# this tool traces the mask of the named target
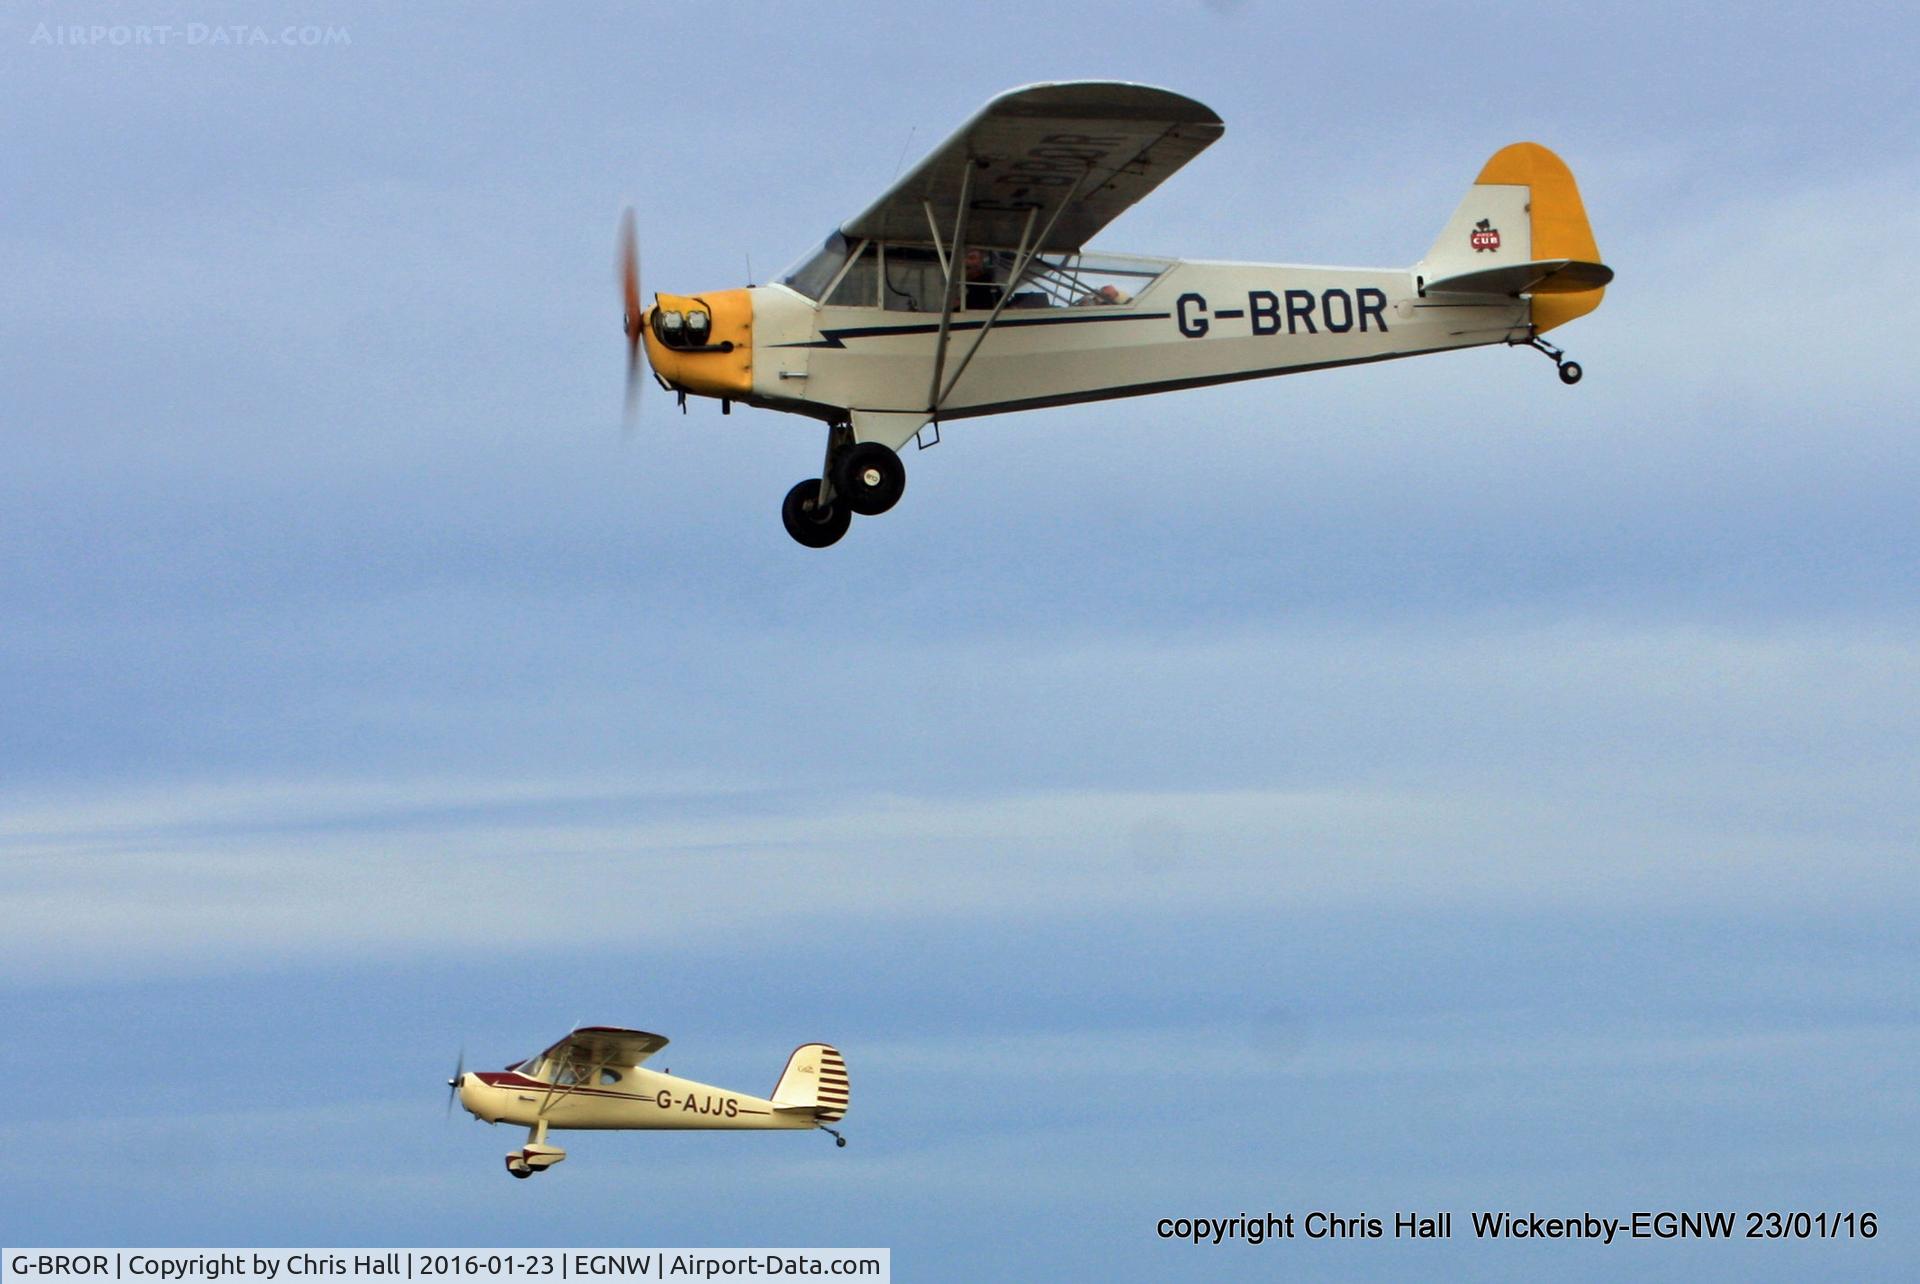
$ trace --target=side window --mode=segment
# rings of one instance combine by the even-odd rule
[[[888,245],[884,248],[883,305],[887,310],[937,313],[941,311],[941,292],[944,279],[937,257],[930,248]]]
[[[599,1073],[598,1079],[599,1085],[606,1086],[617,1084],[622,1080],[621,1074],[611,1069],[602,1068]]]
[[[841,306],[875,307],[879,305],[878,248],[868,242],[862,251],[846,270],[840,281],[825,301],[828,305]]]

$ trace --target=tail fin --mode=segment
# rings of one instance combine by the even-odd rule
[[[1466,197],[1417,269],[1424,283],[1526,264],[1561,261],[1600,269],[1599,255],[1573,175],[1558,155],[1538,144],[1523,141],[1501,149],[1486,163]],[[1563,277],[1550,292],[1536,292],[1531,303],[1534,331],[1543,333],[1598,308],[1605,287],[1570,288],[1576,281]]]
[[[773,1092],[771,1100],[781,1108],[812,1108],[817,1119],[825,1123],[833,1123],[843,1117],[848,1107],[849,1087],[845,1064],[838,1050],[821,1042],[801,1046],[793,1052]]]

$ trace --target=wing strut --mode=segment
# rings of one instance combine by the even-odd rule
[[[966,225],[973,165],[969,163],[963,171],[959,193],[951,252],[945,259],[943,307],[938,333],[929,399],[931,405],[938,407],[940,384],[949,337],[949,328],[955,300],[955,279],[963,259],[962,242]],[[926,208],[930,226],[934,224],[930,203]],[[939,245],[935,228],[937,254]]]
[[[1041,245],[1045,244],[1060,216],[1073,202],[1092,170],[1089,164],[1055,210],[1036,241],[1031,235],[1037,207],[1028,208],[1014,265],[1008,272],[1005,284],[994,307],[943,388],[940,381],[945,346],[947,317],[943,315],[940,343],[936,351],[934,382],[931,392],[929,414],[937,418],[939,411],[1013,295],[1015,286]],[[949,307],[951,304],[951,272],[949,274]],[[963,178],[963,203],[966,182]]]
[[[922,205],[928,224],[929,230],[941,271],[945,275],[949,270],[946,252],[940,236],[938,225],[929,199],[923,199]]]
[[[545,1117],[554,1106],[573,1094],[583,1081],[583,1077],[594,1069],[586,1060],[563,1055],[559,1060],[559,1064],[553,1071],[553,1078],[549,1081],[546,1091],[536,1113],[541,1119],[539,1126],[544,1133]],[[571,1071],[573,1081],[570,1085],[558,1083],[561,1073]],[[544,1136],[532,1140],[544,1141]]]

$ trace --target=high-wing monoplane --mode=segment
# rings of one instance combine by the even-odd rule
[[[645,1068],[644,1062],[668,1044],[666,1037],[638,1030],[597,1026],[578,1028],[542,1052],[499,1071],[467,1071],[462,1064],[449,1081],[449,1110],[454,1093],[466,1110],[482,1121],[527,1126],[527,1143],[504,1157],[508,1173],[523,1180],[564,1160],[566,1151],[547,1142],[550,1130],[820,1129],[834,1136],[839,1147],[847,1143],[833,1126],[847,1113],[849,1085],[844,1061],[835,1047],[811,1042],[793,1051],[770,1097],[759,1098]]]
[[[885,513],[905,491],[904,445],[938,441],[940,424],[980,415],[1151,393],[1491,344],[1528,345],[1552,358],[1564,383],[1578,383],[1582,368],[1542,336],[1597,307],[1613,272],[1601,262],[1573,176],[1558,156],[1536,143],[1516,143],[1493,154],[1425,257],[1408,268],[1351,268],[1198,261],[1091,253],[1084,246],[1100,230],[1222,135],[1222,120],[1203,104],[1163,89],[1115,81],[1031,85],[999,95],[822,245],[768,285],[642,300],[631,216],[623,226],[622,261],[631,404],[643,354],[658,382],[682,400],[691,394],[809,416],[827,428],[823,470],[791,488],[782,507],[787,532],[810,548],[836,543],[856,515]]]

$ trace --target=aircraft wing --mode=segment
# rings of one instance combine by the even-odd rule
[[[1219,117],[1200,103],[1166,90],[1132,83],[1087,81],[1029,85],[997,96],[842,230],[849,238],[929,243],[928,207],[944,240],[952,236],[966,173],[969,213],[963,236],[969,245],[1016,247],[1032,209],[1036,236],[1063,202],[1067,202],[1039,251],[1072,252],[1219,137],[1225,129]]]
[[[578,1028],[548,1049],[541,1055],[570,1063],[622,1067],[638,1066],[669,1043],[666,1037],[639,1030],[595,1026]]]

